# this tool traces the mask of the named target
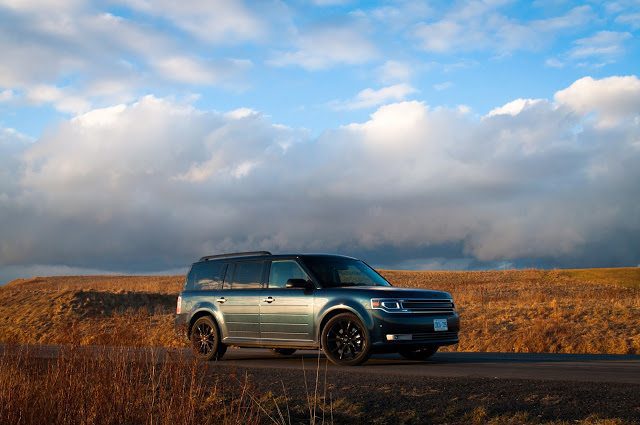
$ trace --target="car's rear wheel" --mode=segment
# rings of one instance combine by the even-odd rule
[[[357,316],[351,313],[341,313],[330,319],[323,328],[321,339],[322,348],[326,356],[332,363],[342,366],[351,366],[358,365],[366,361],[370,355],[370,339],[367,330]]]
[[[204,316],[197,319],[192,327],[191,336],[191,343],[193,352],[197,358],[208,361],[221,359],[226,352],[227,346],[221,343],[220,333],[216,324],[210,316]]]
[[[283,356],[289,356],[295,353],[296,351],[296,349],[283,348],[273,348],[272,351],[276,354]]]
[[[412,360],[425,360],[429,358],[435,354],[440,346],[425,346],[427,347],[422,347],[418,349],[410,350],[400,350],[399,354],[407,359]]]

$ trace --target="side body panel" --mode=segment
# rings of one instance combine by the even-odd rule
[[[260,338],[260,326],[259,309],[261,289],[244,289],[238,290],[230,289],[221,291],[221,296],[224,302],[215,301],[222,316],[221,329],[223,337],[223,342],[232,342],[235,340],[249,340],[254,342],[258,342]]]
[[[313,345],[314,335],[314,291],[310,290],[289,288],[271,288],[262,290],[263,294],[260,300],[260,330],[262,342],[266,345],[272,344],[283,345]]]

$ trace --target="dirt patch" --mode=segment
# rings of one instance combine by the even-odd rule
[[[72,314],[82,318],[91,317],[107,317],[134,311],[148,314],[149,315],[161,315],[175,312],[177,297],[174,295],[140,292],[123,292],[117,293],[98,291],[79,291],[74,293],[69,305]]]

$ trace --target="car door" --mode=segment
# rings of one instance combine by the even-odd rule
[[[263,344],[284,345],[309,345],[313,344],[314,314],[314,294],[312,289],[296,288],[285,288],[288,279],[305,279],[310,280],[303,268],[293,259],[284,259],[282,260],[273,260],[270,265],[267,287],[262,291],[264,295],[260,301],[260,331]]]
[[[259,343],[260,335],[260,319],[259,314],[261,290],[265,265],[265,261],[240,261],[230,264],[225,278],[224,289],[221,294],[216,300],[219,309],[223,317],[223,342],[236,342]]]

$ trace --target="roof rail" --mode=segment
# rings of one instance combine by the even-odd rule
[[[245,252],[228,253],[224,254],[212,255],[202,257],[199,261],[207,261],[213,259],[223,258],[236,257],[248,256],[261,255],[273,255],[268,251],[249,251]]]

